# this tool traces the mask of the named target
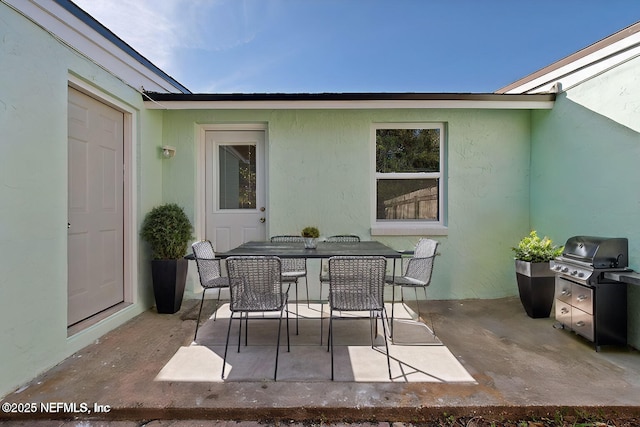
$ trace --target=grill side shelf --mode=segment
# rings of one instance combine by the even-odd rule
[[[604,277],[605,279],[614,281],[621,282],[633,285],[640,286],[640,273],[632,271],[624,272],[605,272]]]

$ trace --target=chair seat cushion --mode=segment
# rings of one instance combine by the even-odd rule
[[[285,271],[287,272],[282,272],[282,277],[283,279],[290,278],[297,278],[306,276],[306,272],[304,271]]]
[[[210,280],[203,285],[202,285],[204,289],[216,288],[229,287],[229,278],[227,277],[219,277]]]
[[[390,276],[386,276],[385,281],[389,284],[397,286],[429,286],[424,282],[410,277],[402,276],[396,277]]]

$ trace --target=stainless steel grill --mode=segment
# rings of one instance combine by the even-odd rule
[[[571,330],[594,343],[596,350],[600,350],[600,346],[610,344],[625,345],[627,337],[627,305],[626,284],[605,279],[603,273],[614,271],[628,271],[628,240],[624,238],[611,238],[587,236],[576,236],[568,239],[562,255],[551,262],[550,267],[556,273],[555,308],[555,317],[560,327]]]

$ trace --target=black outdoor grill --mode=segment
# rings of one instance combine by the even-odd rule
[[[551,262],[550,267],[555,273],[555,317],[560,327],[573,331],[594,343],[596,350],[600,350],[600,345],[627,345],[627,295],[626,284],[620,282],[605,279],[604,273],[616,271],[628,271],[628,240],[624,238],[611,238],[587,236],[576,236],[568,239],[562,255]]]

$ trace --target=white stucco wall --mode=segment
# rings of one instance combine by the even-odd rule
[[[448,236],[431,236],[441,242],[429,296],[436,299],[493,298],[517,294],[511,248],[529,229],[529,137],[530,115],[529,111],[503,110],[426,110],[284,110],[226,111],[188,110],[164,112],[164,143],[175,146],[179,154],[164,168],[164,199],[182,203],[188,212],[193,213],[197,205],[195,198],[197,125],[216,123],[266,123],[268,128],[268,235],[298,233],[304,225],[317,225],[324,236],[342,233],[353,233],[370,240],[370,215],[372,203],[371,185],[372,179],[370,128],[373,122],[445,122],[447,127],[447,162]],[[420,236],[374,236],[379,240],[399,249],[411,249]],[[316,270],[312,264],[310,278],[316,281]]]
[[[149,307],[153,303],[146,270],[141,267],[134,279],[133,304],[118,314],[71,337],[67,337],[67,93],[69,75],[73,74],[98,93],[125,106],[133,112],[135,133],[133,139],[136,162],[136,198],[133,204],[135,229],[145,211],[161,200],[161,160],[156,149],[162,136],[161,113],[144,111],[140,94],[92,63],[65,47],[43,30],[0,2],[0,144],[3,153],[0,157],[0,300],[0,396],[4,395]]]
[[[629,267],[640,271],[640,228],[638,224],[640,216],[640,171],[637,166],[640,155],[640,123],[637,118],[640,104],[640,58],[636,58],[559,95],[553,110],[533,113],[531,209],[533,227],[562,243],[572,235],[590,235],[629,238]],[[640,347],[640,288],[628,286],[628,340],[636,349]]]

